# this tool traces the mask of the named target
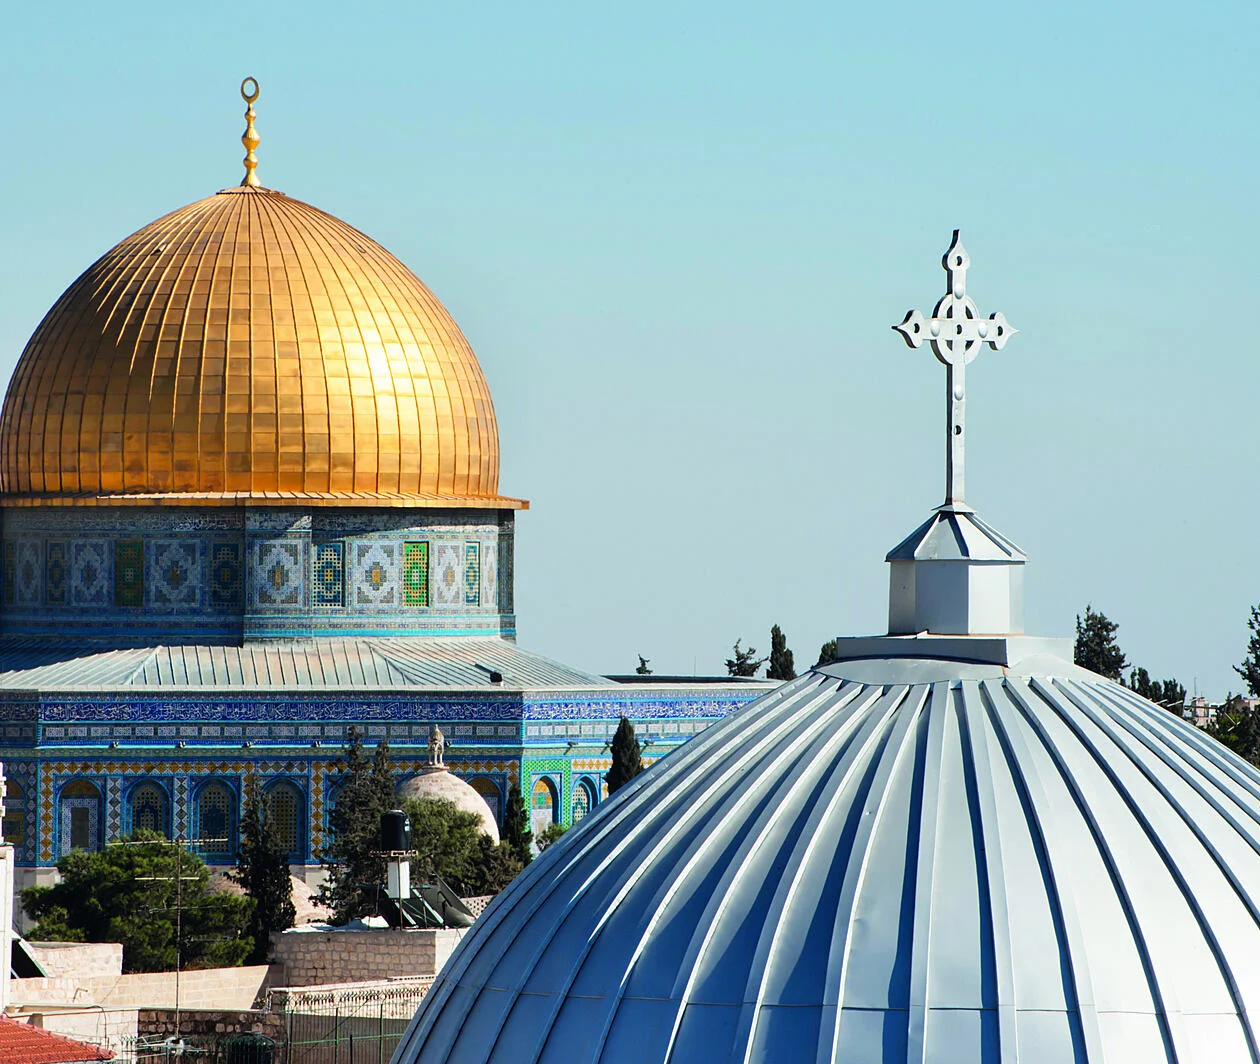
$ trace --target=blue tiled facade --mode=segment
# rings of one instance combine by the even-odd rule
[[[515,636],[511,589],[498,575],[510,574],[514,531],[512,510],[281,509],[241,507],[194,507],[7,508],[3,514],[4,608],[0,631],[5,636],[72,636],[118,641],[238,642],[242,638],[299,638],[338,635]]]
[[[153,782],[169,800],[171,830],[208,842],[200,847],[216,863],[231,863],[236,837],[221,845],[202,833],[199,820],[225,807],[231,824],[238,824],[244,778],[255,772],[264,788],[284,780],[299,796],[304,827],[294,863],[314,863],[326,834],[329,799],[339,780],[337,762],[349,725],[357,726],[370,744],[388,739],[401,783],[426,763],[428,729],[439,723],[451,743],[448,766],[503,806],[508,786],[518,782],[527,796],[536,778],[547,776],[556,793],[555,820],[565,824],[603,796],[602,776],[609,764],[607,744],[622,712],[633,719],[649,759],[658,757],[759,694],[760,690],[652,689],[627,687],[586,691],[542,691],[452,695],[441,693],[294,696],[278,692],[236,697],[98,695],[89,699],[57,692],[6,696],[0,703],[4,723],[3,759],[10,786],[5,823],[22,821],[23,833],[14,839],[20,866],[52,866],[70,843],[63,826],[66,800],[95,810],[100,844],[127,833],[135,823],[131,799],[141,781]],[[204,790],[211,784],[223,786],[231,797]],[[63,794],[74,783],[72,799]]]
[[[509,785],[518,784],[536,819],[569,823],[603,798],[611,735],[623,713],[634,721],[652,760],[760,693],[756,686],[622,687],[516,649],[512,589],[514,522],[512,510],[107,506],[2,509],[3,603],[0,613],[0,752],[10,784],[4,829],[25,869],[46,868],[73,846],[100,846],[147,823],[189,839],[215,864],[233,863],[245,778],[255,773],[291,836],[291,861],[317,863],[348,728],[356,725],[369,744],[389,740],[401,782],[425,764],[429,729],[439,723],[448,737],[447,765],[477,788],[501,817]]]

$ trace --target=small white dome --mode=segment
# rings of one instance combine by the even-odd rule
[[[406,781],[398,788],[398,799],[440,798],[451,801],[462,811],[473,813],[480,818],[483,832],[491,837],[495,843],[499,843],[499,832],[493,813],[485,799],[470,785],[451,773],[444,767],[431,765],[423,770],[421,774]]]

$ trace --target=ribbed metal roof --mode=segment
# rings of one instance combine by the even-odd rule
[[[324,688],[489,687],[497,688],[616,687],[610,680],[560,664],[497,638],[436,639],[432,638],[344,639],[331,638],[289,643],[252,643],[241,646],[181,645],[90,651],[72,648],[52,648],[38,641],[0,643],[0,690],[215,687],[220,688]],[[493,673],[502,675],[502,683],[493,683]]]
[[[1257,1061],[1254,1017],[1260,1009],[1260,773],[1187,723],[1120,686],[1065,663],[1038,657],[1035,671],[962,661],[867,659],[820,668],[747,706],[662,760],[541,855],[488,909],[439,977],[400,1046],[394,1064],[759,1061],[764,1062],[1049,1062]]]

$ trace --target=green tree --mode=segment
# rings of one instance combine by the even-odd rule
[[[1167,679],[1162,681],[1154,680],[1145,668],[1138,667],[1131,670],[1127,686],[1141,696],[1150,700],[1179,715],[1183,713],[1187,693],[1185,687],[1174,679]]]
[[[620,720],[611,744],[611,767],[605,778],[610,796],[644,770],[640,745],[636,737],[633,724],[623,715]]]
[[[785,681],[795,679],[796,675],[792,651],[788,648],[786,638],[780,627],[776,624],[771,627],[771,649],[769,657],[769,666],[767,670],[767,678]]]
[[[1260,714],[1249,708],[1241,696],[1230,694],[1206,728],[1208,734],[1254,765],[1260,764]]]
[[[1077,614],[1076,621],[1076,637],[1074,651],[1075,664],[1112,680],[1120,681],[1128,659],[1116,642],[1115,635],[1118,629],[1118,624],[1109,620],[1103,613],[1093,611],[1092,606],[1087,604],[1084,618]]]
[[[765,662],[766,658],[756,658],[756,649],[750,646],[746,649],[741,649],[742,638],[737,640],[733,647],[734,657],[725,661],[728,671],[728,675],[735,677],[754,677],[759,669]]]
[[[450,800],[438,798],[410,799],[405,806],[411,822],[412,845],[418,855],[411,862],[413,880],[418,883],[431,881],[433,875],[439,876],[463,897],[499,893],[524,866],[507,842],[495,843],[483,830],[480,818],[474,813],[461,810]]]
[[[1260,698],[1260,606],[1251,606],[1248,624],[1250,635],[1245,656],[1241,665],[1234,668],[1243,679],[1251,696]]]
[[[832,639],[825,642],[821,645],[818,660],[814,666],[817,667],[831,663],[839,660],[838,651],[838,643],[836,639]]]
[[[246,929],[254,944],[248,962],[256,964],[266,963],[271,933],[283,931],[295,925],[296,913],[292,898],[292,881],[288,864],[288,854],[281,845],[274,827],[266,818],[256,773],[251,772],[246,780],[244,812],[241,822],[241,838],[236,868],[229,876],[243,888],[254,904]]]
[[[565,834],[568,829],[562,825],[557,823],[553,823],[548,825],[538,836],[537,845],[540,852],[544,850],[557,841]]]
[[[650,675],[654,672],[649,666],[650,660],[641,655],[638,655],[639,663],[635,671],[637,675]]]
[[[509,788],[503,822],[502,838],[522,867],[529,864],[532,858],[532,834],[528,812],[525,806],[519,785],[513,783]]]
[[[374,911],[374,901],[362,888],[384,884],[386,875],[385,859],[375,855],[380,846],[380,815],[394,806],[394,779],[388,744],[382,739],[369,761],[357,728],[350,728],[341,766],[343,777],[330,818],[330,841],[319,857],[328,869],[328,875],[318,894],[318,901],[332,911],[334,922],[340,924]]]
[[[124,973],[172,971],[178,962],[182,968],[228,967],[241,964],[254,947],[246,929],[254,903],[252,899],[210,889],[210,872],[200,857],[152,832],[141,832],[99,851],[73,850],[56,863],[61,879],[56,885],[25,888],[20,897],[27,915],[37,922],[30,935],[37,940],[122,943]]]

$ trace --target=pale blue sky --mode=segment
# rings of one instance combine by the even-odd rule
[[[56,296],[103,250],[156,216],[240,179],[241,77],[258,76],[262,181],[342,217],[387,245],[444,300],[476,348],[495,395],[503,449],[502,490],[534,501],[518,521],[518,612],[523,645],[597,671],[630,671],[641,651],[661,670],[717,672],[737,635],[766,649],[770,623],[782,624],[802,665],[828,636],[884,630],[887,550],[926,517],[943,493],[943,368],[888,329],[910,306],[928,311],[945,284],[938,260],[956,226],[972,255],[971,294],[1022,330],[1002,352],[985,351],[969,373],[969,501],[1028,552],[1028,630],[1065,636],[1088,600],[1112,616],[1130,659],[1217,697],[1237,687],[1248,605],[1260,599],[1256,338],[1260,77],[1254,56],[1260,5],[1240,3],[672,4],[308,4],[26,4],[6,11],[0,50],[0,136],[9,154],[0,178],[0,379]]]

